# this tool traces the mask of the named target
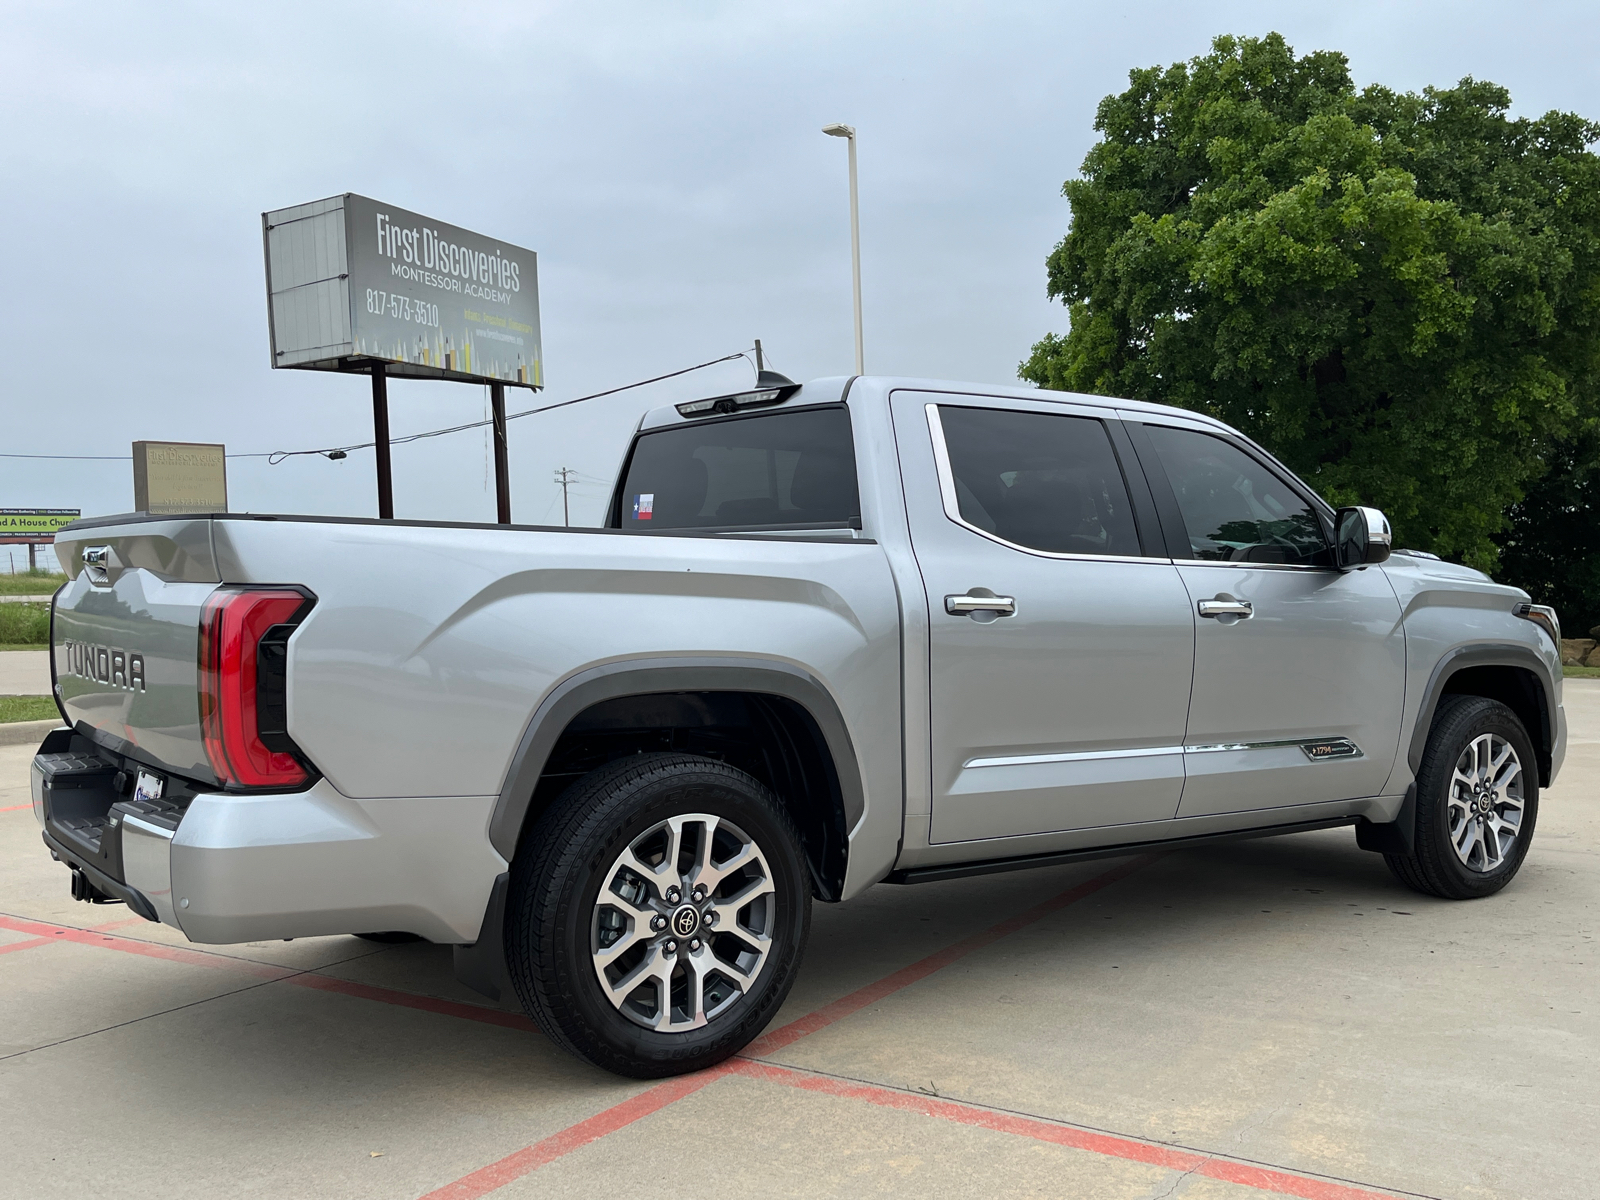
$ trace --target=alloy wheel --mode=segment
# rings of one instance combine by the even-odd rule
[[[658,1032],[684,1032],[702,1027],[725,1012],[753,988],[771,949],[776,912],[773,873],[758,844],[736,825],[715,815],[696,813],[669,817],[631,840],[605,872],[594,907],[590,935],[594,969],[604,995],[618,1011],[637,1024]]]
[[[1456,855],[1465,866],[1480,873],[1493,871],[1504,863],[1520,834],[1524,812],[1523,767],[1511,742],[1495,733],[1482,733],[1473,738],[1461,752],[1452,774],[1447,807],[1449,836]]]

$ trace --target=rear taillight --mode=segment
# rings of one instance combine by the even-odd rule
[[[199,649],[200,709],[204,747],[213,770],[224,785],[237,788],[291,788],[305,783],[311,775],[292,749],[282,719],[284,705],[282,655],[290,624],[313,604],[312,598],[296,588],[220,588],[207,599],[202,612]]]

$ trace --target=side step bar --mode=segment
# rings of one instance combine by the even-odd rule
[[[1355,824],[1359,817],[1343,816],[1297,823],[1153,841],[1129,843],[1088,849],[1054,852],[1036,855],[909,868],[891,872],[884,882],[906,885],[941,881],[1159,851],[1183,850],[1234,841],[1306,832]]]

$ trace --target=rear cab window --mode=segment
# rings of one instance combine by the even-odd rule
[[[1137,556],[1143,553],[1122,473],[1104,424],[1098,418],[1032,411],[935,405],[954,496],[954,514],[960,523],[1016,548],[1059,555]]]
[[[701,420],[641,433],[630,452],[609,525],[627,530],[742,530],[860,528],[860,502],[850,416],[843,404]]]

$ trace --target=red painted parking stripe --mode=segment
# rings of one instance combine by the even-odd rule
[[[56,939],[49,937],[38,937],[18,942],[0,945],[0,954],[4,954],[33,948],[49,944]]]
[[[53,925],[0,914],[0,927],[16,932],[32,933],[44,940],[57,940],[112,949],[161,960],[213,967],[229,967],[260,978],[283,978],[294,973],[286,969],[223,956],[117,936],[103,931],[87,930],[65,925]]]
[[[303,973],[287,978],[285,982],[301,986],[394,1005],[535,1033],[538,1027],[522,1014],[494,1009],[481,1005],[454,1001],[349,981],[317,973]]]
[[[57,940],[95,946],[188,964],[242,972],[257,977],[394,1005],[530,1032],[536,1030],[535,1024],[522,1014],[344,980],[312,972],[304,972],[229,956],[108,935],[103,930],[143,922],[142,917],[116,922],[92,931],[64,925],[51,925],[0,914],[0,928],[42,935],[30,940],[0,948],[0,953],[43,945]]]
[[[475,1200],[515,1181],[544,1165],[610,1134],[694,1093],[715,1080],[726,1076],[731,1068],[725,1064],[710,1070],[669,1080],[604,1111],[425,1195],[421,1200]]]
[[[755,1041],[746,1051],[752,1055],[786,1046],[921,979],[947,965],[1117,881],[1157,859],[1157,855],[1142,855],[935,954],[927,957]],[[738,1064],[731,1061],[711,1070],[664,1083],[626,1102],[424,1196],[420,1200],[473,1200],[516,1180],[551,1161],[654,1112],[738,1068]],[[693,1086],[674,1094],[674,1085],[687,1080]]]
[[[757,1039],[744,1052],[749,1057],[759,1057],[775,1052],[924,978],[962,958],[1101,890],[1156,861],[1159,855],[1145,853],[1057,895],[1017,915],[941,950]]]
[[[69,927],[56,927],[52,935],[36,937],[25,941],[0,946],[0,954],[39,947],[60,940],[67,940],[64,935]],[[132,917],[92,927],[86,932],[97,933],[124,927],[131,924],[145,924],[144,918]]]
[[[32,803],[25,804],[0,808],[0,813],[19,811],[32,808]]]
[[[729,1065],[732,1073],[807,1091],[844,1098],[1136,1162],[1204,1176],[1302,1200],[1393,1200],[1394,1194],[1233,1160],[1214,1158],[1201,1153],[928,1096],[844,1080],[751,1060],[736,1060]]]

